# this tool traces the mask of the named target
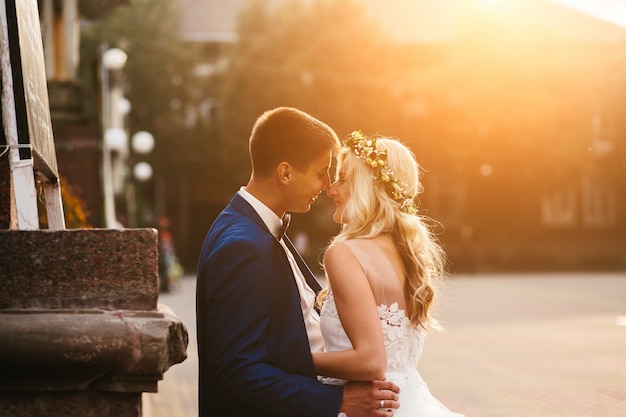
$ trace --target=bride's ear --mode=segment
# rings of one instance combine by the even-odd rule
[[[286,162],[281,162],[277,167],[276,171],[277,173],[278,178],[280,182],[286,185],[291,181],[292,173],[292,168],[290,164]]]

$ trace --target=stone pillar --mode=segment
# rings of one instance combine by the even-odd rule
[[[58,416],[69,417],[138,417],[142,415],[142,392],[156,392],[158,382],[169,367],[185,360],[188,340],[186,328],[169,308],[158,304],[157,231],[153,229],[75,229],[59,231],[39,230],[32,231],[0,230],[0,397],[0,417]]]

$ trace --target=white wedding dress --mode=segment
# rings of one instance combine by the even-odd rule
[[[375,292],[387,357],[387,380],[393,382],[400,387],[400,408],[393,411],[394,417],[463,417],[462,414],[451,412],[431,394],[426,384],[418,372],[416,366],[422,352],[425,336],[421,330],[413,325],[405,314],[401,284],[393,267],[382,251],[371,240],[356,239],[345,242],[359,260]],[[338,351],[352,348],[351,343],[341,324],[332,292],[330,288],[321,310],[321,328],[326,351]],[[342,384],[346,382],[335,378],[322,377],[322,382],[330,384]]]

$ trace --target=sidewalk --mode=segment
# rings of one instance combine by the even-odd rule
[[[476,275],[452,277],[442,292],[440,314],[446,331],[429,336],[418,368],[434,395],[452,410],[463,413],[468,417],[626,417],[626,273],[576,274]],[[158,394],[144,394],[144,417],[197,417],[197,355],[195,335],[195,277],[190,276],[183,279],[180,289],[170,294],[163,294],[158,301],[171,307],[187,327],[190,337],[187,360],[169,369],[160,383]]]
[[[195,315],[195,276],[185,276],[181,281],[180,286],[170,293],[160,294],[159,303],[170,307],[188,329],[189,343],[187,350],[188,358],[183,362],[173,366],[165,373],[163,380],[159,382],[158,393],[144,393],[143,400],[143,417],[197,417],[198,413],[197,397],[198,361],[196,338]]]

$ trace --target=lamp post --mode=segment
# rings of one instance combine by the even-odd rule
[[[121,125],[116,126],[117,118],[114,117],[114,111],[117,115],[117,109],[113,109],[112,102],[112,97],[118,98],[112,91],[110,80],[110,73],[113,71],[119,71],[124,67],[127,57],[126,53],[120,49],[116,48],[108,48],[103,45],[101,52],[101,66],[100,64],[101,88],[102,124],[103,143],[102,150],[102,176],[104,196],[104,226],[107,228],[118,228],[120,227],[116,214],[112,162],[112,153],[115,149],[120,152],[125,152],[127,139],[126,132],[122,129]]]
[[[145,182],[150,180],[153,175],[153,170],[151,165],[147,162],[143,161],[139,161],[132,166],[132,178],[129,178],[128,187],[127,201],[129,212],[129,221],[133,222],[132,226],[136,226],[137,220],[137,208],[136,201],[137,195],[134,181]],[[139,131],[132,135],[131,146],[134,154],[141,156],[145,156],[152,152],[155,141],[153,136],[150,132],[144,131]]]

